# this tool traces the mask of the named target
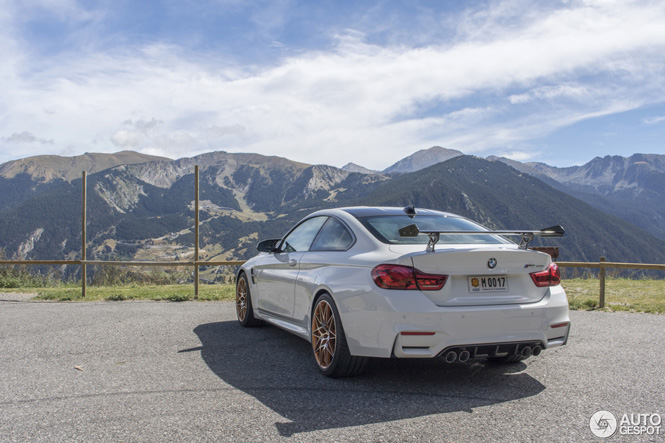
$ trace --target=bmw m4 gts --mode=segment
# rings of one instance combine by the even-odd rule
[[[551,348],[566,344],[570,328],[568,301],[561,283],[560,271],[549,255],[527,248],[533,237],[561,237],[565,231],[559,226],[538,230],[492,231],[470,220],[454,214],[425,209],[377,207],[350,207],[318,211],[304,218],[280,239],[265,240],[258,244],[259,254],[241,266],[237,276],[236,303],[238,322],[245,327],[257,326],[266,322],[291,332],[311,343],[314,360],[322,373],[332,377],[350,376],[361,373],[369,358],[440,358],[449,363],[483,358],[498,363],[514,363]],[[507,239],[513,236],[520,238],[519,244]]]

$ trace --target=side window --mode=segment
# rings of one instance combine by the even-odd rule
[[[329,218],[326,224],[324,225],[311,248],[314,251],[343,251],[349,248],[352,244],[354,240],[353,237],[347,228],[337,220],[333,218]]]
[[[314,218],[307,220],[296,227],[286,238],[281,248],[285,252],[289,252],[308,251],[316,235],[327,219],[327,217],[314,217]]]

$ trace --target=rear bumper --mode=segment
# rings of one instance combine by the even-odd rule
[[[383,309],[365,310],[361,314],[354,310],[348,310],[343,302],[342,320],[351,354],[378,357],[421,358],[433,358],[452,348],[475,348],[487,345],[528,343],[539,345],[543,350],[566,344],[570,329],[570,323],[567,297],[562,287],[551,287],[545,297],[537,303],[494,306],[483,306],[444,308],[435,306],[423,295],[411,290],[409,295],[400,290],[402,298],[389,293],[388,303],[382,305]]]

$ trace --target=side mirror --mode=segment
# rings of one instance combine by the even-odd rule
[[[265,240],[260,242],[257,246],[258,251],[260,252],[271,253],[276,252],[277,248],[276,248],[281,239],[268,239],[270,240]]]

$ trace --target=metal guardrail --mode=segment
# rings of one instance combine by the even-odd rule
[[[629,263],[611,262],[601,261],[599,262],[556,262],[561,267],[568,267],[591,268],[602,268],[633,269],[656,270],[665,270],[665,264],[649,264]]]

